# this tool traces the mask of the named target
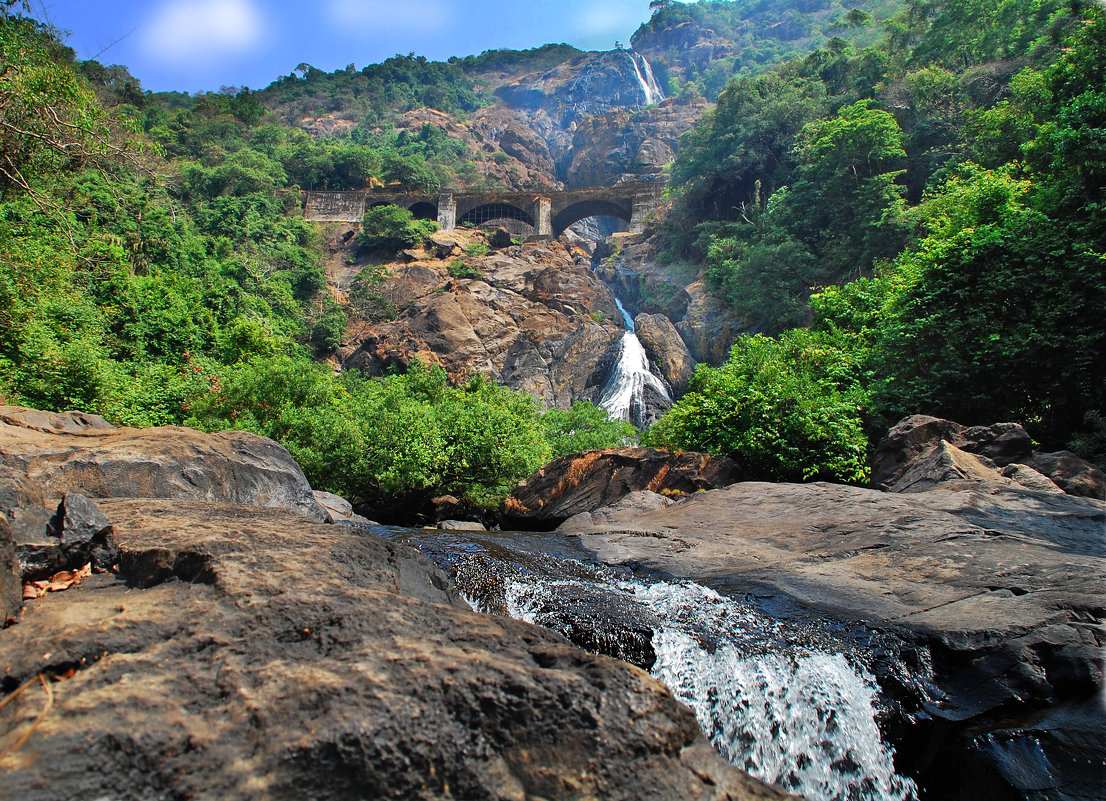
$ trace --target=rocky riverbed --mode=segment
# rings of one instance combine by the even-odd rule
[[[3,796],[12,798],[215,799],[489,798],[744,799],[784,797],[727,765],[701,736],[692,714],[646,673],[619,661],[586,653],[547,629],[472,612],[443,574],[418,552],[349,526],[325,524],[302,475],[279,445],[247,434],[205,435],[183,429],[114,430],[93,416],[46,414],[4,406],[0,413],[0,462],[5,478],[0,511],[0,554],[5,560],[0,589],[11,624],[0,633],[5,705],[0,711],[0,764],[5,774]],[[66,573],[24,589],[21,613],[18,558],[52,549]]]
[[[1035,454],[1023,429],[1009,424],[973,429],[922,416],[903,422],[877,450],[876,474],[885,490],[825,484],[795,485],[746,482],[681,497],[623,490],[619,503],[572,517],[556,530],[600,563],[700,583],[729,596],[782,597],[835,621],[853,621],[862,631],[892,633],[898,642],[873,670],[897,710],[885,724],[897,746],[899,767],[917,780],[928,798],[1097,799],[1106,783],[1106,700],[1103,695],[1106,546],[1102,474],[1069,454]],[[584,486],[573,488],[573,498],[611,494]],[[608,489],[617,482],[617,471],[594,477]]]

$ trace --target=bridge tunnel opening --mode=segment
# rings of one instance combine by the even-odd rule
[[[601,241],[616,233],[623,232],[628,229],[627,223],[617,217],[600,215],[584,218],[570,225],[566,230],[586,240],[597,242]]]
[[[627,230],[632,216],[632,209],[607,200],[593,199],[571,205],[555,214],[552,221],[553,235],[559,237],[570,228],[579,235],[597,242],[614,232]]]
[[[531,234],[535,229],[535,221],[529,213],[513,205],[501,203],[494,203],[479,206],[466,212],[459,217],[458,222],[462,226],[485,227],[493,227],[501,225],[511,232],[516,233]]]
[[[438,218],[438,210],[436,205],[426,201],[418,201],[408,208],[415,219],[436,221]]]

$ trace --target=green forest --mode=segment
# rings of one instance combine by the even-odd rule
[[[248,90],[186,98],[145,93],[124,69],[77,61],[52,30],[13,14],[0,21],[0,114],[0,391],[9,401],[43,409],[78,409],[101,414],[114,424],[137,426],[181,424],[208,430],[235,428],[270,436],[288,447],[315,487],[374,502],[449,493],[478,508],[495,508],[517,481],[557,455],[620,443],[633,432],[588,404],[544,412],[532,397],[477,378],[453,387],[441,368],[416,365],[405,374],[373,379],[342,373],[317,360],[338,346],[348,313],[326,293],[318,231],[300,215],[300,188],[360,186],[372,175],[417,191],[436,188],[442,157],[455,144],[429,127],[421,137],[318,139],[283,124]]]
[[[782,479],[863,480],[868,443],[905,415],[924,412],[970,425],[1020,421],[1044,449],[1068,448],[1101,465],[1106,458],[1106,330],[1100,318],[1106,301],[1106,16],[1099,4],[1004,0],[951,4],[909,0],[878,45],[858,50],[842,39],[760,75],[734,77],[681,150],[673,167],[673,208],[664,225],[666,259],[702,264],[713,287],[755,333],[736,343],[727,365],[700,369],[687,396],[646,437],[653,444],[729,453],[760,461],[760,475]]]
[[[869,444],[903,415],[927,412],[970,424],[1017,420],[1046,448],[1068,448],[1101,465],[1106,459],[1106,328],[1100,319],[1106,300],[1106,14],[1096,2],[1045,0],[910,1],[854,13],[827,3],[803,37],[749,40],[759,56],[669,78],[718,100],[684,142],[672,167],[669,209],[654,225],[667,262],[699,270],[749,330],[721,368],[699,367],[688,394],[641,439],[648,444],[734,455],[757,478],[865,482]],[[453,385],[440,368],[416,364],[404,374],[377,378],[335,372],[324,360],[340,343],[350,313],[327,293],[319,234],[300,214],[301,190],[361,188],[374,179],[424,193],[476,175],[471,152],[430,124],[415,133],[390,127],[403,111],[425,107],[462,115],[494,101],[479,83],[480,72],[522,63],[547,68],[579,54],[565,45],[434,62],[412,55],[329,74],[305,65],[263,90],[233,89],[195,96],[147,93],[125,68],[78,60],[56,33],[4,5],[0,36],[0,391],[12,404],[96,412],[118,425],[244,429],[275,438],[291,450],[315,487],[371,502],[451,493],[477,508],[494,509],[517,482],[554,456],[628,442],[638,434],[587,403],[546,412],[530,397],[478,377]],[[660,3],[635,38],[654,33],[680,14],[721,26],[721,11],[748,3]],[[340,109],[363,121],[340,137],[313,137],[288,120]],[[395,235],[408,236],[416,222],[400,220]]]

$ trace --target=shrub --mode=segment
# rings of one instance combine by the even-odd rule
[[[867,480],[866,442],[859,411],[867,401],[867,393],[857,384],[853,359],[825,334],[796,328],[775,339],[761,335],[743,338],[733,347],[729,362],[718,368],[700,366],[693,377],[688,394],[645,435],[646,445],[702,451],[729,456],[739,462],[755,479],[779,481],[833,480],[859,482]]]
[[[425,237],[438,230],[437,223],[427,220],[416,220],[409,210],[392,205],[373,207],[365,214],[358,239],[373,251],[390,253],[405,248],[415,247],[421,243]]]
[[[462,260],[454,260],[449,264],[448,271],[451,276],[458,278],[479,279],[483,277],[481,271]]]

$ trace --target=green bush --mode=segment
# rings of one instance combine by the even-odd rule
[[[553,458],[583,451],[617,447],[629,444],[637,438],[637,430],[627,421],[612,419],[605,410],[591,403],[578,401],[567,410],[550,409],[541,416],[540,422],[551,448]]]
[[[448,271],[450,275],[457,278],[480,279],[483,275],[481,271],[462,260],[457,259],[451,262],[448,267]]]
[[[437,223],[427,220],[416,220],[409,210],[392,205],[385,205],[372,208],[365,214],[358,239],[373,251],[384,253],[391,253],[404,248],[411,248],[420,245],[426,237],[438,230]]]
[[[859,412],[867,401],[867,394],[856,381],[856,363],[826,334],[795,328],[775,339],[761,335],[743,338],[733,347],[729,362],[718,368],[699,366],[685,396],[645,434],[645,444],[672,449],[694,450],[729,456],[745,468],[753,478],[772,481],[800,481],[825,480],[864,482],[870,473],[866,463],[867,442]]]

